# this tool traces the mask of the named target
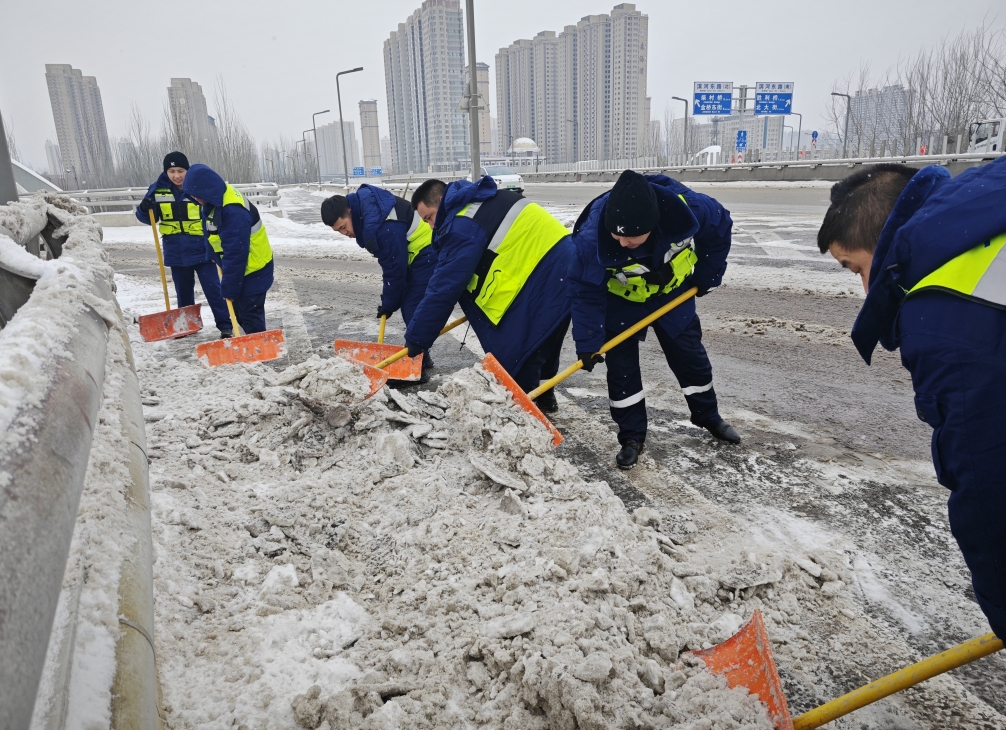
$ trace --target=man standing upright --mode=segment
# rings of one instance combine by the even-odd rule
[[[573,337],[584,368],[588,371],[605,359],[597,353],[603,343],[652,313],[690,287],[697,286],[701,297],[721,282],[730,248],[732,221],[727,211],[714,199],[695,192],[663,175],[647,176],[626,169],[610,192],[600,195],[585,208],[573,229],[575,252],[569,267],[568,285],[572,302]],[[665,357],[681,388],[691,412],[691,421],[727,443],[741,442],[735,429],[720,417],[713,385],[711,366],[701,340],[701,328],[693,299],[689,299],[656,321],[652,326]],[[607,352],[607,379],[611,414],[619,427],[620,450],[615,459],[619,468],[630,469],[636,464],[647,434],[647,419],[638,348],[646,329]]]
[[[1006,641],[1006,158],[967,170],[953,180],[946,168],[935,165],[918,170],[899,164],[872,165],[832,187],[831,204],[817,237],[821,253],[829,252],[845,267],[861,277],[867,295],[850,336],[867,365],[878,342],[887,350],[901,349],[902,363],[911,372],[917,416],[933,428],[931,448],[937,481],[951,491],[948,501],[950,527],[971,572],[976,599],[997,636]]]

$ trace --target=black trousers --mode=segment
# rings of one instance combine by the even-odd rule
[[[528,358],[514,378],[518,385],[526,392],[533,390],[543,381],[557,375],[560,359],[561,351],[571,319],[568,314],[536,351]]]
[[[711,365],[701,340],[701,327],[697,314],[681,333],[672,338],[658,324],[652,327],[671,370],[677,379],[690,409],[692,423],[701,426],[713,425],[722,420],[718,412],[716,396],[712,384]],[[647,433],[647,416],[639,360],[639,339],[630,338],[607,353],[606,359],[610,412],[619,427],[618,439],[621,444],[627,440],[644,441]],[[619,333],[607,332],[608,340]]]

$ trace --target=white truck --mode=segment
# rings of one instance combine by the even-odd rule
[[[1006,119],[999,118],[980,121],[970,125],[969,134],[970,139],[968,151],[976,153],[997,152],[1003,152],[1003,137],[1006,130]]]

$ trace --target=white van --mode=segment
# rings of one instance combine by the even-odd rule
[[[970,141],[968,151],[977,153],[994,152],[1002,152],[1004,129],[1006,129],[1006,119],[991,119],[973,123],[970,127]]]

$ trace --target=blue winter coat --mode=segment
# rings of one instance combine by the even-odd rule
[[[591,202],[578,221],[573,234],[575,253],[568,268],[568,284],[572,305],[573,334],[577,352],[597,352],[606,339],[606,334],[617,334],[691,287],[712,288],[721,284],[730,248],[732,221],[728,211],[713,198],[693,191],[667,176],[646,176],[660,204],[660,219],[657,228],[644,245],[632,251],[621,246],[607,231],[603,223],[608,192]],[[634,260],[657,272],[672,244],[683,241],[693,236],[697,261],[693,273],[678,287],[667,294],[655,296],[640,304],[608,293],[609,268],[620,268]],[[677,336],[695,317],[695,302],[692,297],[656,321],[671,337]],[[679,194],[684,196],[687,205],[680,200]]]
[[[437,214],[432,244],[439,257],[425,294],[406,332],[406,342],[428,349],[436,339],[440,330],[447,322],[456,303],[460,304],[485,351],[492,354],[510,374],[516,374],[525,361],[563,321],[570,312],[564,277],[573,248],[570,237],[565,237],[554,246],[538,264],[496,327],[487,318],[466,289],[488,244],[484,229],[472,219],[457,215],[469,202],[491,199],[498,191],[491,177],[483,177],[477,184],[459,180],[448,185]]]
[[[357,244],[375,255],[382,269],[383,283],[381,306],[389,312],[394,312],[401,308],[408,288],[420,288],[419,297],[424,291],[432,269],[425,260],[436,255],[431,246],[421,252],[413,264],[414,272],[421,270],[430,272],[424,277],[413,277],[409,282],[408,243],[407,232],[413,220],[386,220],[395,206],[397,198],[384,189],[364,184],[356,192],[347,196]]]
[[[864,360],[869,364],[878,341],[885,349],[894,350],[900,345],[896,322],[906,292],[926,276],[950,260],[981,243],[1006,231],[1006,158],[999,158],[995,162],[967,170],[954,179],[944,167],[930,165],[914,175],[899,198],[879,237],[871,268],[868,294],[852,330],[852,339]]]
[[[244,272],[249,254],[251,230],[253,215],[241,205],[222,205],[226,184],[222,177],[206,165],[194,164],[188,171],[183,186],[183,192],[190,197],[200,199],[206,203],[201,210],[205,227],[208,214],[212,208],[219,208],[214,215],[224,254],[222,263],[223,275],[221,286],[222,294],[225,298],[233,300],[262,294],[270,288],[273,282],[274,260],[270,261],[265,267],[246,276]]]
[[[170,267],[187,266],[185,267],[197,266],[208,261],[212,260],[212,251],[205,237],[182,234],[169,234],[161,237],[164,264]],[[144,197],[152,200],[154,196],[154,190],[159,188],[170,189],[176,201],[181,202],[187,198],[181,190],[173,185],[165,172],[162,172],[155,183],[150,186]],[[135,213],[138,220],[145,225],[149,225],[149,215],[137,207]],[[156,221],[161,219],[160,207],[156,204],[153,209]]]

